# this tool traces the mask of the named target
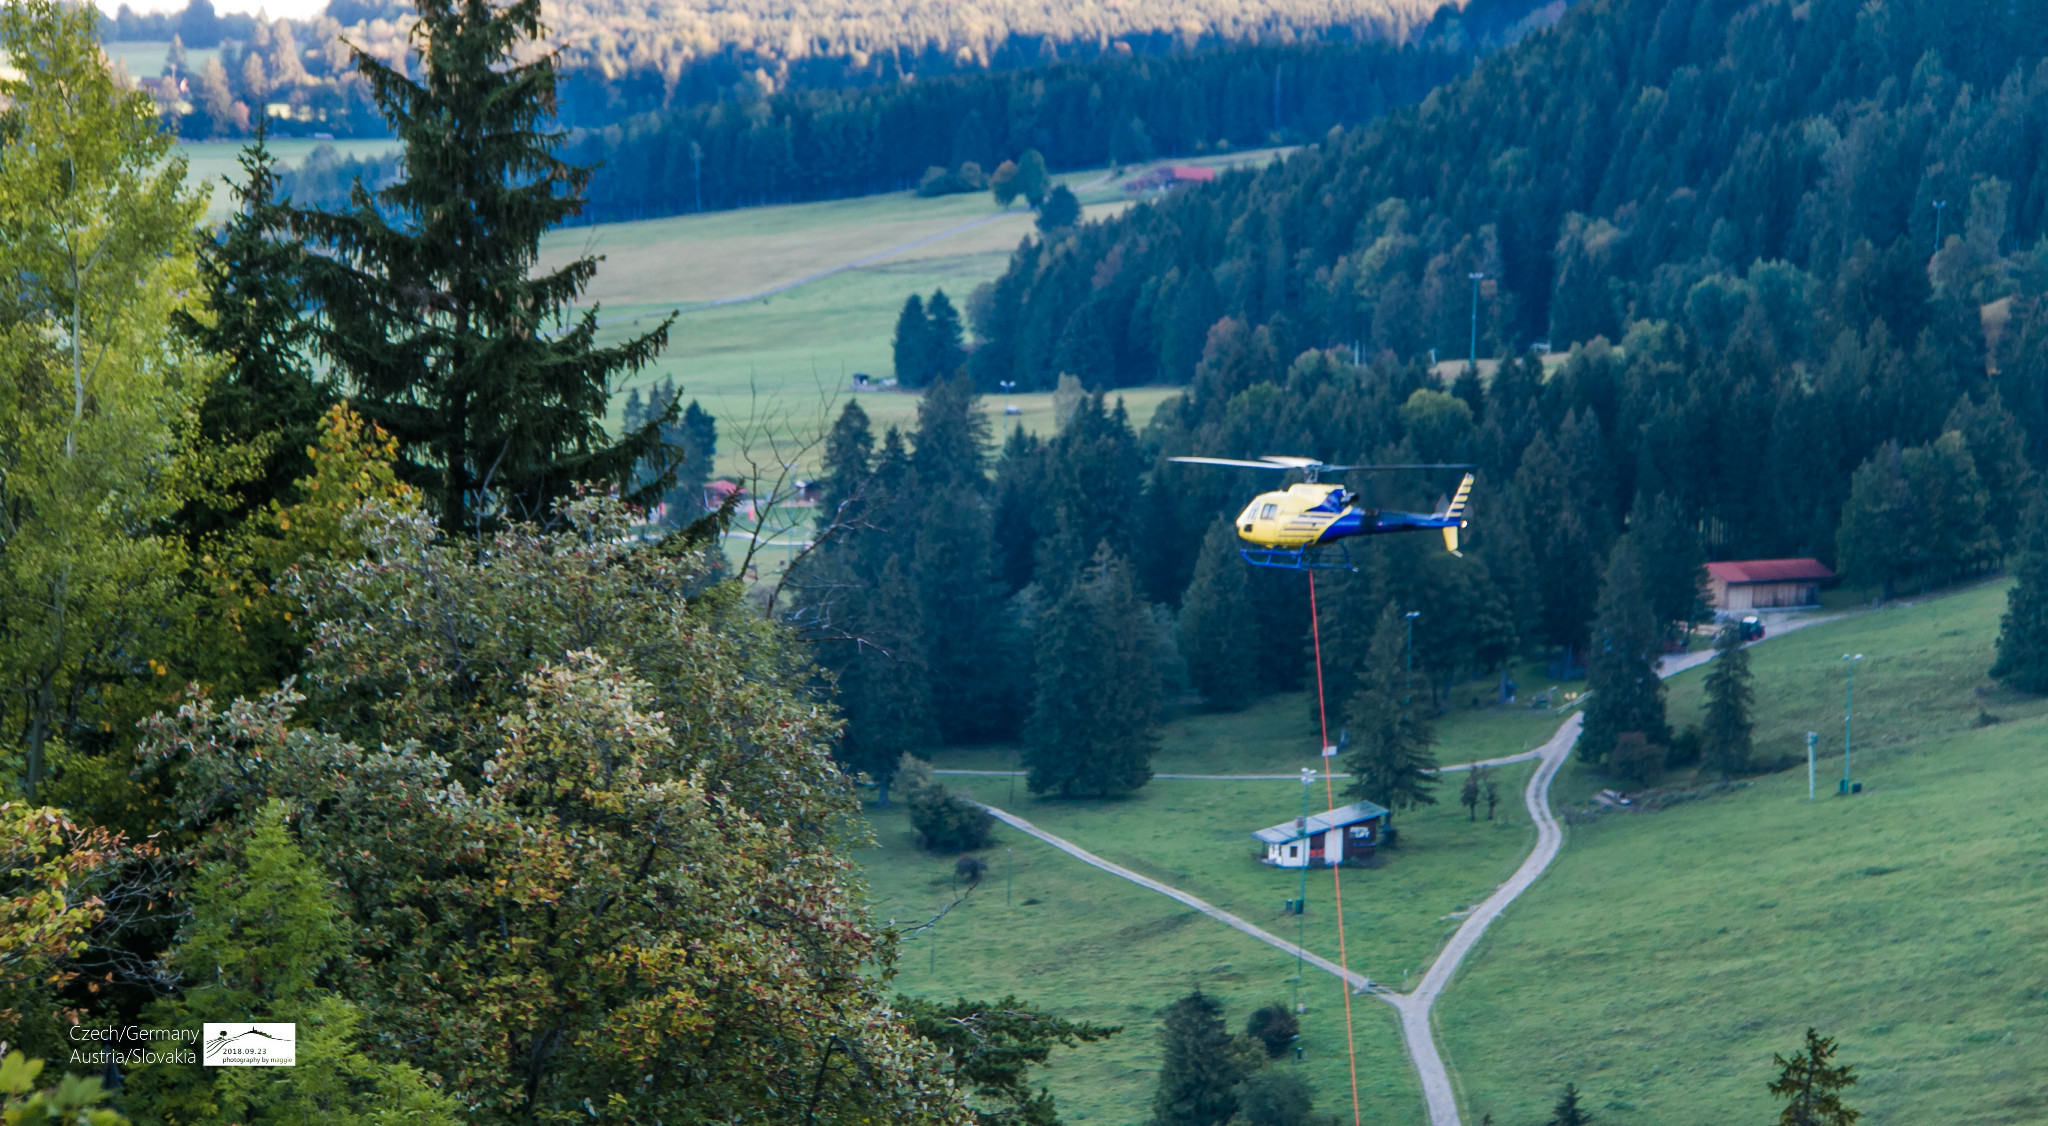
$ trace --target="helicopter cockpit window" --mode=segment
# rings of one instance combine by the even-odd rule
[[[1266,503],[1261,506],[1259,512],[1259,519],[1271,519],[1276,515],[1277,509],[1277,504],[1273,503]]]

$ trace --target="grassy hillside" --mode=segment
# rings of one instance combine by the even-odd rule
[[[1843,1055],[1865,1074],[1851,1101],[1873,1122],[2008,1123],[2048,1118],[2048,921],[2048,821],[2038,804],[2048,781],[2048,703],[1995,690],[1984,679],[2005,597],[1998,584],[1922,604],[1892,608],[1789,635],[1754,649],[1761,749],[1801,755],[1800,768],[1754,779],[1748,787],[1654,813],[1613,816],[1571,829],[1560,861],[1492,932],[1439,1008],[1439,1025],[1473,1120],[1490,1112],[1498,1122],[1540,1121],[1561,1084],[1577,1081],[1606,1126],[1769,1121],[1771,1053],[1792,1050],[1808,1024],[1841,1038]],[[1852,799],[1832,794],[1841,769],[1842,653],[1866,654],[1857,672],[1855,769],[1866,790]],[[1680,723],[1697,714],[1703,671],[1673,682],[1670,714]],[[1803,732],[1821,733],[1820,800],[1807,803]]]
[[[1235,1025],[1261,1003],[1293,1001],[1295,964],[1283,954],[1152,893],[1080,863],[1022,834],[999,827],[987,881],[938,925],[908,943],[897,987],[922,996],[1021,996],[1072,1017],[1125,1025],[1125,1035],[1059,1059],[1045,1075],[1069,1122],[1132,1126],[1149,1118],[1159,1010],[1196,984],[1225,998]],[[1291,780],[1230,782],[1157,779],[1127,802],[1036,801],[1008,778],[951,778],[947,780],[1118,863],[1176,885],[1334,959],[1338,952],[1330,872],[1310,874],[1306,917],[1285,916],[1280,901],[1296,894],[1299,876],[1257,864],[1249,833],[1297,814],[1303,788]],[[1456,925],[1456,915],[1489,892],[1520,861],[1534,837],[1518,798],[1529,767],[1502,770],[1497,820],[1469,822],[1449,781],[1440,806],[1401,816],[1405,844],[1383,868],[1343,873],[1350,965],[1398,986],[1406,970],[1420,969]],[[1238,715],[1185,717],[1166,725],[1160,773],[1281,773],[1314,764],[1315,735],[1304,696],[1287,694]],[[900,809],[872,811],[880,848],[864,856],[878,911],[901,922],[927,919],[960,894],[949,858],[919,852]],[[1388,1005],[1364,996],[1354,1000],[1362,1098],[1373,1122],[1421,1122],[1422,1105]],[[1304,1019],[1302,1066],[1321,1091],[1320,1105],[1335,1111],[1349,1106],[1341,985],[1311,968],[1299,994],[1311,1009]],[[1444,721],[1443,759],[1455,762],[1513,752],[1549,737],[1557,717],[1527,708],[1459,708]],[[940,767],[1009,769],[1014,752],[997,749],[941,753]],[[1324,807],[1319,784],[1311,795],[1314,809]]]
[[[583,252],[605,257],[588,299],[602,304],[606,339],[644,330],[672,309],[683,309],[663,358],[636,383],[674,379],[687,398],[697,398],[721,420],[720,472],[735,472],[733,436],[751,416],[780,436],[813,428],[845,398],[853,373],[892,376],[891,342],[896,318],[907,295],[943,289],[960,309],[977,286],[1002,274],[1017,243],[1035,230],[1029,213],[999,214],[987,192],[925,199],[908,192],[837,201],[770,207],[558,230],[544,240],[543,263],[558,263]],[[1102,169],[1059,178],[1080,190],[1086,220],[1097,220],[1130,206],[1119,182]],[[1052,429],[1051,394],[1027,394],[988,404],[1000,430],[1019,423],[1044,433]],[[911,423],[916,396],[879,391],[860,398],[878,428]],[[753,301],[713,306],[712,301],[754,294],[868,257],[871,263]],[[1123,393],[1137,425],[1178,388],[1134,388]],[[1275,155],[1265,151],[1210,158],[1207,163],[1261,162]],[[991,221],[920,246],[913,245],[994,215]],[[1003,416],[1004,405],[1019,407],[1018,416]]]

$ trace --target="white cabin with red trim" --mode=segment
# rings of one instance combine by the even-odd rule
[[[1341,808],[1300,818],[1256,832],[1252,835],[1266,846],[1262,862],[1276,867],[1291,868],[1332,866],[1371,855],[1384,838],[1389,811],[1371,802],[1361,801]]]

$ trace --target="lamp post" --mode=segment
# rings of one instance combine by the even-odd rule
[[[1472,302],[1470,350],[1468,356],[1468,370],[1476,370],[1477,305],[1478,307],[1480,282],[1487,276],[1480,272],[1473,272],[1467,275],[1472,284]]]
[[[1842,660],[1847,663],[1847,679],[1845,693],[1845,715],[1844,719],[1845,735],[1844,772],[1839,791],[1843,796],[1851,793],[1852,718],[1853,712],[1853,673],[1857,663],[1863,659],[1863,654],[1844,654]]]
[[[1016,381],[999,381],[998,385],[1006,396],[1012,393],[1016,385]]]
[[[1949,201],[1943,200],[1933,201],[1932,206],[1936,213],[1935,243],[1934,250],[1938,253],[1941,248],[1941,236],[1942,220]]]
[[[1807,732],[1806,739],[1808,763],[1809,801],[1815,800],[1816,792],[1815,767],[1815,751],[1818,735],[1814,732]]]

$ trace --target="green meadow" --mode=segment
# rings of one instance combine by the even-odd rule
[[[1265,1002],[1306,1003],[1299,1064],[1320,1090],[1319,1106],[1335,1111],[1350,1103],[1342,985],[1313,967],[1297,985],[1295,962],[1283,953],[1149,891],[1081,863],[1020,832],[999,825],[984,883],[963,898],[951,858],[918,850],[906,817],[894,807],[869,810],[879,847],[863,855],[878,913],[907,926],[930,918],[958,900],[937,925],[908,940],[895,987],[921,996],[997,998],[1009,992],[1068,1016],[1126,1027],[1122,1036],[1060,1056],[1043,1074],[1069,1122],[1136,1125],[1150,1116],[1159,1010],[1195,986],[1223,997],[1235,1025]],[[1127,801],[1035,800],[1012,778],[944,776],[944,780],[1114,862],[1187,890],[1276,934],[1334,959],[1339,955],[1332,872],[1310,873],[1305,916],[1284,915],[1281,902],[1298,894],[1301,876],[1259,864],[1250,832],[1297,816],[1305,788],[1295,780],[1223,781],[1158,778]],[[1497,771],[1500,804],[1493,819],[1470,820],[1456,798],[1461,776],[1447,777],[1438,806],[1402,814],[1403,845],[1380,867],[1342,872],[1348,964],[1394,986],[1425,966],[1465,911],[1511,872],[1535,839],[1520,797],[1531,767],[1520,764]],[[1158,773],[1292,773],[1318,763],[1309,698],[1287,693],[1235,715],[1185,715],[1165,724]],[[1380,1122],[1421,1122],[1421,1100],[1389,1006],[1369,996],[1353,997],[1361,1099]],[[1560,719],[1546,709],[1456,707],[1443,722],[1443,762],[1509,755],[1547,740]],[[941,768],[1009,770],[1014,748],[939,752]],[[1326,808],[1320,781],[1306,794],[1314,810]]]
[[[1809,1024],[1842,1039],[1844,1058],[1870,1073],[1851,1098],[1870,1122],[2019,1123],[2048,1119],[2048,816],[2048,702],[2007,693],[1985,681],[2005,588],[1998,583],[1815,625],[1752,648],[1760,755],[1787,756],[1786,768],[1718,787],[1715,779],[1673,775],[1662,788],[1691,796],[1659,811],[1573,818],[1561,859],[1494,927],[1437,1007],[1440,1041],[1471,1121],[1540,1122],[1565,1081],[1579,1083],[1599,1121],[1617,1126],[1770,1120],[1771,1053],[1792,1050]],[[1295,1000],[1294,966],[1282,953],[1000,825],[983,884],[970,892],[953,876],[953,858],[922,853],[900,809],[870,810],[878,847],[863,855],[878,912],[906,926],[946,913],[907,940],[895,987],[920,996],[1022,997],[1065,1015],[1127,1027],[1118,1039],[1059,1055],[1042,1076],[1072,1122],[1137,1125],[1149,1116],[1159,1010],[1195,985],[1225,998],[1233,1023],[1264,1002]],[[1338,953],[1331,873],[1310,874],[1306,917],[1283,915],[1300,877],[1258,865],[1249,832],[1299,813],[1302,789],[1296,782],[1157,779],[1125,802],[1034,800],[1010,777],[946,776],[947,780],[1105,858],[1174,885],[1330,957]],[[1448,777],[1439,806],[1402,814],[1403,843],[1380,868],[1342,873],[1349,965],[1397,988],[1430,961],[1459,918],[1520,863],[1534,837],[1520,800],[1527,764],[1501,769],[1497,819],[1469,822]],[[1308,701],[1289,694],[1235,715],[1183,715],[1166,724],[1158,773],[1288,773],[1313,762]],[[1422,1122],[1421,1102],[1387,1005],[1354,998],[1361,1101],[1373,1122]],[[1303,1060],[1325,1110],[1343,1111],[1349,1092],[1340,985],[1312,968],[1301,983]],[[1445,763],[1512,753],[1548,738],[1558,717],[1523,707],[1455,706],[1441,726]],[[1845,652],[1857,653],[1855,773],[1865,792],[1838,798]],[[1698,719],[1704,667],[1670,681],[1670,717],[1678,726]],[[1590,793],[1611,783],[1572,763],[1559,777],[1554,804],[1582,810]],[[940,768],[1010,770],[1014,748],[940,752]],[[1807,802],[1803,733],[1820,732],[1819,800]]]
[[[1910,605],[1898,605],[1771,640],[1753,650],[1760,750],[1795,757],[1796,765],[1710,797],[1650,813],[1612,815],[1570,828],[1561,859],[1491,932],[1438,1008],[1438,1024],[1472,1119],[1490,1113],[1499,1122],[1539,1121],[1564,1082],[1578,1082],[1598,1120],[1616,1126],[1770,1120],[1771,1054],[1793,1050],[1809,1024],[1841,1040],[1842,1057],[1867,1074],[1849,1099],[1871,1122],[2018,1123],[2048,1120],[2048,818],[2048,701],[2006,693],[1985,680],[2005,593],[2000,583]],[[1840,798],[1845,654],[1856,653],[1854,773],[1865,791]],[[1697,718],[1705,669],[1674,678],[1669,709],[1675,723]],[[1807,801],[1804,732],[1821,735],[1817,801]],[[1574,767],[1565,772],[1581,793],[1595,784]]]

